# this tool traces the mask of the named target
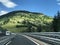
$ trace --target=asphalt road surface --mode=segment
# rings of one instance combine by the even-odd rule
[[[10,44],[8,45],[36,45],[36,44],[25,37],[20,35],[18,35],[13,39],[12,39]]]

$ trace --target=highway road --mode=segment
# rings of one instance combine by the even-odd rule
[[[10,44],[8,45],[37,45],[35,43],[25,37],[21,35],[17,35],[14,39],[12,39]]]
[[[60,45],[60,32],[56,33],[55,31],[54,33],[52,32],[47,33],[49,32],[42,32],[40,33],[18,33],[14,35],[13,33],[13,35],[5,36],[2,38],[0,38],[0,44],[5,45],[3,44],[10,45]]]

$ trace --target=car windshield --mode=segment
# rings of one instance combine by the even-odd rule
[[[0,0],[0,45],[60,45],[60,0]]]

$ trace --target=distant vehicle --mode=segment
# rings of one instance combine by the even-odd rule
[[[6,31],[5,35],[11,35],[11,32],[10,31]]]

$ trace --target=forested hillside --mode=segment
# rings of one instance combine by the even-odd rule
[[[51,30],[51,25],[53,18],[45,15],[43,13],[31,12],[27,11],[23,11],[19,10],[21,11],[13,11],[7,14],[0,16],[0,26],[5,29],[9,30],[13,32],[35,32],[48,31],[48,32],[53,30]]]

